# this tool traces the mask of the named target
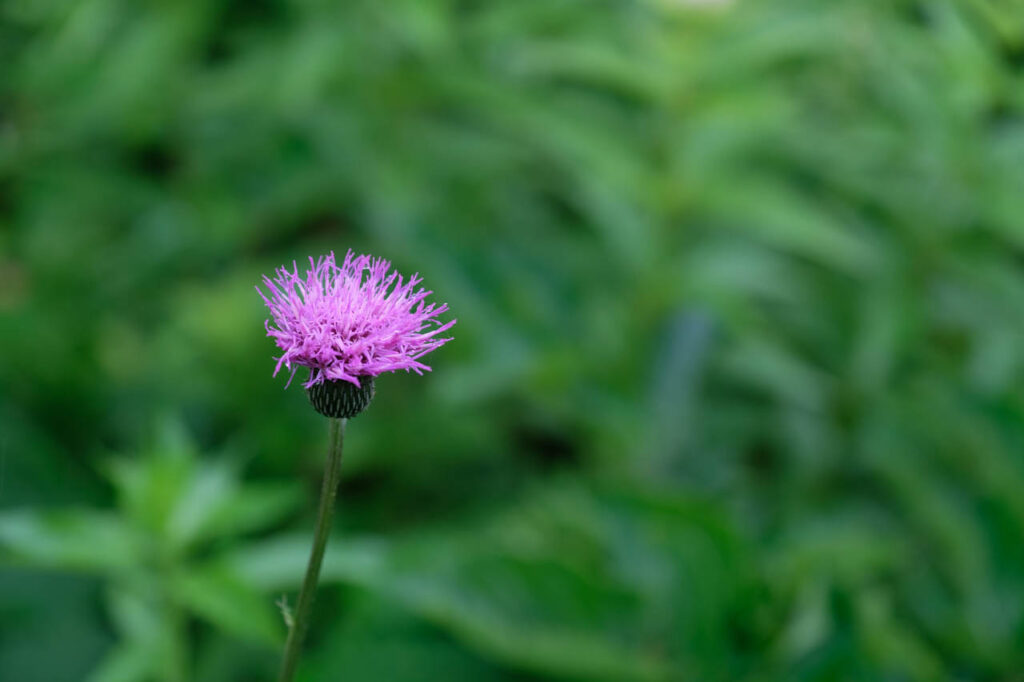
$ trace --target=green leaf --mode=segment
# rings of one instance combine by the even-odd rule
[[[244,580],[265,590],[291,589],[298,586],[304,573],[309,557],[311,537],[305,534],[295,534],[264,540],[227,553],[223,558],[230,571],[238,575]],[[321,575],[321,581],[340,581],[368,584],[386,568],[390,545],[382,540],[344,537],[336,535],[330,539],[326,550]]]
[[[0,560],[42,568],[103,573],[112,573],[135,568],[140,560],[139,549],[131,532],[118,517],[111,514],[87,510],[68,510],[45,512],[35,512],[26,510],[0,513]]]
[[[146,682],[152,679],[153,665],[153,652],[141,647],[136,643],[129,643],[117,647],[106,656],[95,670],[86,678],[85,682]]]
[[[678,625],[682,632],[692,632],[695,649],[726,626],[723,611],[736,584],[739,559],[730,528],[708,506],[682,500],[643,499],[625,495],[604,512],[593,495],[582,491],[552,490],[479,526],[395,541],[337,537],[330,543],[321,582],[341,581],[360,586],[441,627],[480,652],[512,666],[548,675],[573,679],[654,681],[671,678],[674,651],[665,649],[674,609],[688,620]],[[231,553],[227,560],[234,570],[267,589],[294,586],[301,579],[308,553],[308,538],[284,537]],[[691,597],[686,585],[680,586],[671,571],[681,571],[718,586]],[[651,620],[663,620],[663,632],[641,636]],[[682,604],[664,600],[668,597],[687,600]],[[642,534],[623,534],[617,526]]]
[[[213,518],[225,504],[235,493],[238,487],[237,472],[225,462],[198,462],[191,468],[191,474],[183,484],[181,493],[174,502],[168,514],[167,525],[167,540],[176,546],[183,547],[195,542],[208,532]]]
[[[205,525],[199,529],[196,535],[198,539],[234,536],[261,531],[280,522],[295,511],[298,506],[303,494],[300,486],[290,483],[247,483],[223,500],[212,514]]]
[[[189,570],[175,577],[170,587],[174,598],[190,611],[218,628],[244,639],[269,645],[279,645],[283,640],[284,627],[271,600],[259,592],[226,565],[218,564]]]

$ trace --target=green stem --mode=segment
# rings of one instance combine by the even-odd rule
[[[336,493],[340,478],[340,468],[346,420],[330,418],[330,440],[324,474],[320,501],[314,534],[314,540],[305,576],[300,591],[286,643],[284,656],[278,682],[292,682],[297,667],[303,642],[308,628],[314,594],[331,526]]]

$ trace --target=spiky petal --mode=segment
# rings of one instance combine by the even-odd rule
[[[283,352],[277,360],[274,376],[284,367],[294,376],[298,366],[310,367],[310,376],[304,386],[308,388],[321,382],[343,380],[359,386],[359,376],[376,376],[384,372],[403,370],[420,373],[431,369],[418,359],[452,339],[439,337],[455,324],[455,319],[443,324],[437,317],[448,310],[447,304],[426,303],[425,299],[433,292],[418,287],[422,279],[416,274],[406,280],[393,269],[388,261],[348,251],[341,265],[336,264],[333,252],[317,259],[310,258],[310,268],[301,276],[295,262],[292,268],[278,267],[273,278],[264,276],[265,292],[257,287],[273,318],[266,321],[267,334]]]

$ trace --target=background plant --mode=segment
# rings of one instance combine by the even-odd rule
[[[485,1],[137,3],[88,0],[4,3],[0,10],[0,416],[0,679],[76,681],[139,646],[147,627],[172,627],[159,608],[130,625],[104,594],[130,591],[128,574],[171,595],[153,561],[108,527],[139,526],[119,479],[103,478],[110,452],[143,453],[154,414],[178,412],[201,452],[244,452],[246,481],[290,481],[314,490],[323,436],[306,404],[264,376],[270,349],[252,282],[275,264],[335,248],[377,253],[426,278],[459,315],[459,334],[427,381],[388,376],[348,447],[339,534],[328,559],[320,636],[310,643],[311,679],[648,680],[1009,679],[1021,669],[1024,628],[1024,435],[1021,254],[1024,12],[1008,0],[789,1],[717,3],[553,0]],[[311,494],[292,513],[174,554],[171,573],[229,576],[222,616],[271,607],[300,572]],[[252,680],[274,669],[272,645],[176,598],[185,612],[195,680]],[[71,578],[83,557],[34,548],[53,513],[71,528],[105,518],[101,538],[126,546],[119,571]],[[220,460],[204,454],[188,466],[200,472]]]

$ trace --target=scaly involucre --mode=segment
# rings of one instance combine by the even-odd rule
[[[359,376],[375,376],[388,371],[411,370],[420,374],[431,369],[418,359],[450,340],[439,336],[455,324],[455,320],[443,324],[436,318],[449,309],[446,304],[424,303],[432,292],[416,286],[422,281],[418,274],[406,280],[391,268],[389,261],[348,252],[340,267],[336,264],[333,252],[316,260],[310,257],[310,269],[301,277],[294,262],[292,271],[282,266],[276,270],[274,278],[263,277],[268,294],[257,288],[273,318],[266,321],[267,334],[283,352],[277,360],[274,376],[285,366],[294,377],[297,365],[311,368],[306,388],[328,380],[344,380],[359,386]]]

